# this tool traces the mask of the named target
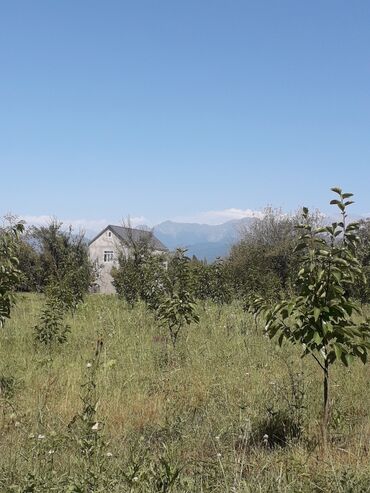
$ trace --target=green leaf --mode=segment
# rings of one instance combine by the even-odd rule
[[[330,189],[332,190],[330,191],[332,191],[338,194],[338,195],[342,195],[342,189],[338,187],[334,187]]]
[[[342,350],[336,343],[334,346],[334,349],[336,357],[339,361],[340,358],[341,360]]]
[[[321,313],[321,309],[318,307],[314,307],[314,319],[316,323],[319,318]]]
[[[313,336],[313,338],[312,338],[314,342],[318,345],[320,345],[323,339],[319,332],[316,331]]]

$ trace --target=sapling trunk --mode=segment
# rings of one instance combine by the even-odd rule
[[[328,429],[330,414],[330,399],[329,376],[329,362],[326,356],[324,361],[323,376],[323,396],[324,400],[323,407],[322,430],[322,437],[324,451],[327,447],[328,437]]]
[[[172,344],[174,349],[176,348],[176,345],[178,337],[179,332],[181,328],[181,325],[179,325],[176,327],[170,326],[170,332]]]

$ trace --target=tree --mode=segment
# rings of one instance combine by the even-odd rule
[[[49,347],[53,345],[66,343],[67,338],[67,334],[71,331],[68,325],[64,323],[64,318],[65,314],[63,305],[58,298],[49,295],[46,299],[46,302],[41,314],[39,323],[34,327],[35,339],[37,342]]]
[[[120,253],[118,257],[118,266],[113,266],[111,273],[113,280],[113,284],[117,292],[119,298],[123,299],[133,307],[136,302],[140,299],[141,288],[142,288],[140,267],[132,257],[127,257],[124,253]]]
[[[330,367],[337,360],[347,366],[356,356],[366,364],[370,341],[370,329],[368,321],[364,321],[360,307],[350,296],[356,283],[363,278],[360,261],[357,256],[359,223],[347,224],[347,207],[353,203],[351,193],[343,193],[339,187],[331,189],[338,197],[330,202],[339,208],[341,215],[341,221],[333,223],[329,226],[318,228],[311,226],[308,208],[303,208],[303,223],[299,225],[301,233],[295,252],[299,255],[300,268],[296,280],[298,295],[288,300],[283,301],[272,307],[263,298],[255,298],[249,306],[256,316],[262,316],[265,321],[265,330],[270,338],[277,337],[280,345],[286,340],[301,346],[303,350],[302,356],[311,355],[323,372],[323,401],[322,434],[324,447],[326,447],[330,409]],[[358,322],[354,315],[362,317],[362,321]]]
[[[189,263],[189,267],[191,272],[191,276],[193,280],[193,289],[194,295],[196,299],[201,301],[205,301],[211,297],[211,276],[210,267],[206,261],[198,260],[194,255]]]
[[[242,295],[249,295],[253,293],[262,297],[276,300],[280,298],[283,293],[293,289],[293,280],[297,272],[297,260],[293,254],[293,249],[299,237],[296,228],[300,219],[298,214],[289,215],[283,214],[281,210],[269,207],[264,210],[263,218],[254,220],[252,224],[242,232],[241,240],[232,247],[227,264],[236,289]],[[319,224],[321,219],[319,213],[317,212],[309,217],[312,224]]]
[[[19,261],[17,255],[18,240],[19,236],[24,230],[24,225],[21,223],[15,223],[3,227],[0,232],[0,328],[4,326],[5,320],[10,318],[11,308],[15,301],[15,290],[21,278],[21,273],[19,269]]]
[[[200,319],[196,313],[196,306],[193,291],[193,284],[189,264],[190,260],[185,254],[185,250],[177,248],[176,252],[169,265],[167,280],[167,291],[162,301],[159,305],[157,311],[158,318],[163,325],[168,327],[173,346],[175,349],[179,334],[185,325],[189,325],[193,322],[198,323]]]
[[[366,220],[361,220],[359,223],[359,238],[358,255],[365,277],[365,282],[360,282],[356,285],[353,293],[355,297],[359,299],[361,303],[365,303],[369,301],[370,297],[369,287],[370,283],[370,220],[368,219]]]
[[[30,292],[34,291],[38,292],[42,291],[44,283],[44,272],[41,265],[40,254],[34,247],[32,241],[32,237],[29,230],[25,230],[24,234],[20,235],[18,253],[19,265],[19,269],[22,273],[18,289],[22,291]]]
[[[282,290],[287,289],[290,283],[291,273],[294,268],[292,264],[292,252],[294,243],[296,239],[295,225],[297,221],[296,217],[283,215],[281,211],[270,208],[265,208],[263,219],[255,219],[248,229],[243,229],[241,241],[232,247],[228,260],[229,269],[234,280],[238,291],[243,295],[253,293],[272,299],[278,298]]]
[[[226,303],[230,303],[232,298],[232,290],[231,281],[227,265],[221,258],[217,258],[209,267],[210,271],[210,297],[212,301],[219,305],[222,305]]]
[[[141,298],[146,304],[149,309],[153,311],[157,310],[165,295],[166,291],[166,280],[167,282],[166,274],[167,262],[165,256],[158,254],[153,254],[146,257],[145,261],[142,265],[142,279],[143,283],[141,289]]]
[[[111,274],[113,278],[113,283],[120,298],[124,299],[132,306],[140,299],[146,302],[148,308],[155,309],[158,305],[163,289],[164,260],[163,255],[154,254],[154,241],[153,232],[142,229],[135,229],[131,227],[130,219],[122,223],[125,230],[125,236],[121,241],[120,249],[118,257],[118,266],[112,268]]]
[[[125,230],[125,237],[121,239],[121,253],[127,257],[131,257],[133,260],[135,265],[139,266],[147,257],[153,253],[154,249],[154,236],[152,230],[133,228],[129,216],[127,219],[122,221],[122,225]]]
[[[44,226],[37,228],[33,228],[31,233],[34,247],[38,253],[43,274],[42,285],[42,289],[48,291],[52,291],[52,296],[60,299],[67,309],[75,310],[78,304],[87,292],[94,278],[94,268],[89,258],[88,249],[83,233],[74,234],[71,226],[66,232],[62,228],[62,223],[53,220],[48,226]]]

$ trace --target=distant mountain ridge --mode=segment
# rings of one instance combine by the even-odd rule
[[[257,219],[252,217],[247,217],[237,220],[231,220],[219,225],[214,225],[194,223],[184,223],[167,220],[151,228],[147,226],[143,225],[138,226],[139,229],[152,230],[155,235],[169,250],[173,250],[179,247],[187,249],[187,256],[195,256],[201,260],[205,259],[209,262],[213,262],[218,257],[226,257],[228,254],[232,245],[240,239],[243,229],[247,229]],[[324,215],[323,220],[325,224],[329,224],[333,221],[337,221],[340,219]],[[362,218],[354,215],[349,218],[352,220],[357,220]],[[97,233],[88,231],[88,236],[93,237]]]
[[[206,259],[208,262],[212,262],[218,257],[223,257],[227,256],[232,245],[236,243],[240,238],[243,229],[247,229],[257,218],[248,217],[237,220],[231,220],[219,225],[214,225],[194,223],[182,223],[170,221],[166,221],[154,226],[153,231],[156,237],[171,250],[179,247],[186,248],[189,256],[195,255],[200,260]],[[341,219],[324,215],[323,220],[324,224],[330,224]],[[353,215],[349,218],[352,220],[359,220],[358,216]]]
[[[178,248],[187,248],[187,254],[191,256],[195,255],[198,259],[205,259],[210,262],[214,261],[218,257],[223,257],[227,255],[232,245],[240,239],[240,234],[244,227],[248,227],[256,218],[243,218],[239,220],[231,220],[219,225],[214,225],[194,223],[181,223],[170,221],[166,221],[154,226],[153,231],[156,237],[171,250]]]

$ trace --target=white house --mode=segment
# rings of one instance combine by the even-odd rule
[[[109,294],[115,293],[115,289],[112,283],[113,279],[111,275],[111,270],[113,266],[117,264],[119,253],[122,252],[129,256],[130,254],[130,248],[129,246],[132,242],[147,241],[153,250],[153,254],[165,253],[168,249],[155,237],[151,231],[148,231],[112,225],[109,225],[104,229],[94,238],[89,242],[89,251],[90,259],[99,267],[99,277],[96,283],[97,292]]]

